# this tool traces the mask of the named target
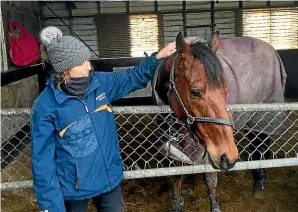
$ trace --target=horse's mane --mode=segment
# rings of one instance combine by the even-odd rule
[[[189,41],[190,47],[191,47],[193,56],[201,61],[205,66],[206,72],[207,72],[208,80],[215,86],[219,86],[224,84],[226,80],[225,81],[224,72],[222,66],[218,58],[215,53],[213,53],[211,49],[206,44],[206,43],[199,39],[191,41]]]

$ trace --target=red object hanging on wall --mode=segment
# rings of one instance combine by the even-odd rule
[[[21,24],[14,20],[10,20],[12,21],[9,21],[9,32],[10,52],[10,56],[13,63],[17,66],[27,66],[35,64],[40,60],[40,48],[39,41],[30,33],[25,29],[23,27]]]

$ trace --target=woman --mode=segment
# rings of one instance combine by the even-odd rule
[[[91,198],[98,211],[113,212],[123,211],[124,206],[121,192],[120,183],[123,177],[122,163],[119,148],[116,124],[110,103],[125,96],[131,92],[145,87],[151,79],[160,59],[170,56],[175,50],[175,43],[168,44],[165,48],[142,61],[139,66],[118,72],[91,72],[90,53],[87,47],[73,36],[63,36],[61,31],[55,27],[47,27],[40,33],[41,41],[45,47],[48,58],[55,71],[54,77],[48,80],[46,88],[35,101],[32,109],[31,122],[32,146],[32,161],[33,181],[38,203],[41,210],[51,212],[62,212],[66,211],[76,212],[87,211],[88,202]]]

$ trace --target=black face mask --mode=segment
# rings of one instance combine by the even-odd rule
[[[84,77],[70,78],[67,83],[63,89],[65,92],[71,95],[76,96],[82,96],[86,94],[88,90],[89,86],[89,82],[90,76],[86,76],[88,77]]]

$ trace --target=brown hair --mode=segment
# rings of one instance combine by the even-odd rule
[[[68,70],[62,73],[58,73],[54,75],[56,76],[52,77],[54,78],[55,86],[59,89],[61,89],[65,87],[70,77],[70,70]]]
[[[63,89],[66,85],[68,81],[70,78],[70,73],[71,69],[70,69],[66,71],[65,71],[62,73],[56,73],[56,74],[52,76],[53,81],[54,80],[56,88],[61,89]],[[90,72],[93,72],[94,70],[94,68],[92,64],[91,63],[91,68]]]

